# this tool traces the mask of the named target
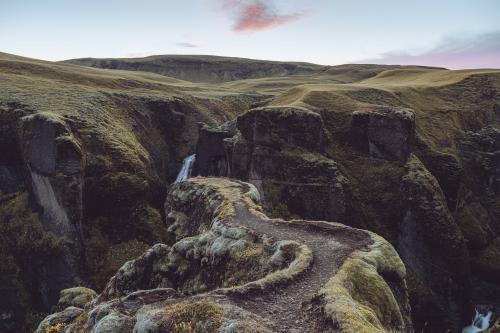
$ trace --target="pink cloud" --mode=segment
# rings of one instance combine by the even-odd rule
[[[448,38],[444,40],[438,45],[429,51],[418,55],[413,55],[403,52],[391,52],[383,54],[380,57],[364,60],[357,63],[395,64],[404,65],[418,65],[446,67],[452,69],[483,68],[500,68],[500,32],[491,32],[469,38]]]
[[[275,9],[269,1],[255,0],[223,0],[223,8],[232,12],[235,16],[235,24],[232,30],[239,31],[255,31],[268,29],[280,25],[300,19],[307,14],[305,11],[289,14],[278,14]]]

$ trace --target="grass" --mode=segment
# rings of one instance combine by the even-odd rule
[[[162,326],[169,332],[176,333],[216,333],[224,320],[224,312],[222,308],[216,304],[206,301],[198,301],[200,302],[186,303],[178,303],[166,309],[163,320],[164,321]]]

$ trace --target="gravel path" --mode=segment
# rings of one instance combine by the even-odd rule
[[[313,253],[314,261],[312,267],[288,285],[277,287],[264,295],[249,294],[244,296],[231,296],[232,300],[241,307],[267,319],[275,324],[272,328],[275,332],[290,333],[300,333],[313,332],[303,316],[303,305],[307,305],[313,296],[337,271],[340,266],[354,250],[363,248],[370,244],[371,238],[363,230],[333,227],[330,231],[313,225],[293,224],[274,219],[264,219],[251,213],[243,202],[236,205],[236,216],[235,223],[279,240],[292,240],[307,245]]]

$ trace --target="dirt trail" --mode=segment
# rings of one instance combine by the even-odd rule
[[[273,323],[272,328],[275,332],[285,333],[299,333],[314,332],[304,319],[302,315],[302,305],[308,303],[316,292],[333,276],[344,261],[355,250],[365,248],[372,242],[368,233],[358,229],[338,228],[334,230],[327,230],[313,225],[284,223],[277,219],[265,219],[251,213],[244,203],[240,202],[236,204],[236,217],[234,223],[247,227],[255,231],[272,237],[278,240],[292,240],[307,245],[313,253],[314,262],[311,268],[305,272],[298,278],[287,285],[277,287],[263,295],[248,294],[243,296],[231,296],[232,300],[241,307],[247,310],[267,319]]]

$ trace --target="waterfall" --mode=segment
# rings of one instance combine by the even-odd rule
[[[67,234],[71,227],[67,213],[60,203],[57,197],[49,178],[34,171],[31,171],[31,175],[33,187],[33,193],[38,203],[43,209],[43,216],[50,229],[58,234]]]
[[[177,182],[185,180],[189,178],[191,174],[191,172],[195,159],[196,155],[194,154],[187,157],[183,160],[183,164],[181,169],[177,177],[175,182]]]
[[[465,327],[462,331],[462,333],[475,333],[482,332],[489,328],[492,315],[492,311],[487,311],[487,313],[480,313],[476,308],[475,313],[475,315],[472,322],[472,325]]]

